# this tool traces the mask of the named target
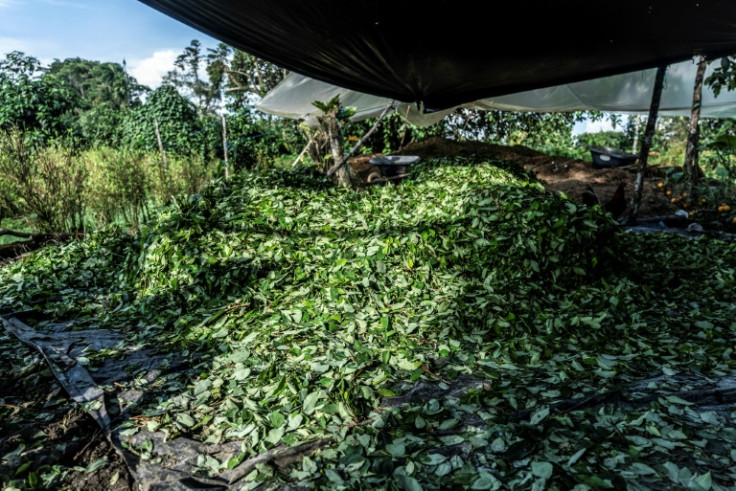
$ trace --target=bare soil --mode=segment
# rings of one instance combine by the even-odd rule
[[[591,160],[572,160],[557,156],[551,156],[524,146],[505,146],[479,142],[460,142],[438,138],[431,138],[421,142],[408,144],[400,153],[406,155],[417,155],[423,158],[428,158],[452,155],[464,156],[480,155],[495,159],[508,161],[533,171],[538,178],[545,183],[548,190],[558,193],[563,193],[574,202],[580,203],[582,194],[590,185],[603,203],[610,198],[620,183],[626,182],[626,197],[629,202],[637,170],[636,165],[606,168],[594,168]],[[652,166],[645,177],[639,217],[647,217],[671,215],[678,208],[657,184],[664,181],[664,169]]]

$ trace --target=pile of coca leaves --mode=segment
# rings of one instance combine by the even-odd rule
[[[407,181],[358,191],[339,189],[308,167],[216,180],[199,195],[181,196],[135,237],[113,228],[67,245],[48,248],[0,269],[0,313],[7,322],[15,318],[45,337],[83,332],[88,345],[70,355],[101,387],[110,424],[102,433],[117,440],[133,467],[132,479],[117,468],[105,486],[131,486],[139,470],[177,467],[159,449],[175,442],[190,442],[185,471],[192,481],[234,489],[293,487],[420,489],[731,489],[736,479],[736,301],[736,245],[714,240],[626,233],[600,207],[584,208],[549,192],[530,174],[503,162],[447,157],[415,164]],[[0,333],[2,389],[0,404],[0,436],[0,474],[5,489],[60,488],[81,474],[95,476],[116,463],[113,451],[80,465],[39,451],[56,443],[46,429],[73,410],[99,412],[99,405],[75,402],[61,389],[43,357],[8,331]],[[20,404],[31,389],[45,397],[39,402]],[[113,343],[95,344],[95,331]],[[92,426],[74,437],[92,439]]]

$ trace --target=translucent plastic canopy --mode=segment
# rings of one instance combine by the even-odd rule
[[[634,113],[647,114],[650,107],[656,69],[647,69],[612,76],[473,101],[457,107],[493,110],[544,112],[562,112],[592,110],[620,113]],[[378,116],[392,99],[352,91],[292,73],[263,99],[256,107],[263,112],[296,119],[304,119],[309,125],[320,112],[311,102],[317,101],[326,102],[338,94],[343,105],[357,108],[353,121]],[[691,110],[694,82],[697,66],[694,61],[686,61],[668,66],[661,100],[659,114],[667,116],[688,116]],[[708,87],[704,87],[701,109],[701,117],[736,117],[736,92],[722,91],[717,99]],[[455,108],[428,114],[420,112],[415,104],[397,102],[393,105],[395,110],[415,125],[427,126],[437,122]],[[713,67],[709,65],[706,75],[713,71]]]
[[[442,109],[485,98],[596,78],[684,61],[700,54],[715,56],[736,53],[736,1],[732,0],[529,0],[481,3],[476,0],[316,0],[139,0],[226,43],[298,73],[351,90],[408,102],[421,102],[429,109]]]
[[[390,111],[397,111],[410,122],[418,126],[430,126],[440,121],[455,108],[429,113],[425,113],[412,103],[400,103],[387,98],[362,93],[343,88],[300,75],[291,72],[283,81],[256,104],[256,108],[263,112],[287,118],[304,120],[305,125],[315,127],[319,124],[315,118],[322,113],[312,102],[328,102],[336,96],[340,96],[340,101],[343,106],[355,108],[357,113],[350,119],[355,122],[378,116],[391,104]]]

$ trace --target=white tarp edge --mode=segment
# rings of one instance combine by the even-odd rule
[[[356,113],[350,120],[357,121],[379,116],[386,107],[393,102],[395,110],[405,117],[413,124],[420,126],[430,126],[438,122],[455,109],[451,109],[434,113],[421,113],[414,104],[394,102],[389,99],[353,91],[336,86],[294,73],[291,73],[261,100],[255,107],[263,112],[292,119],[302,119],[307,126],[313,127],[317,126],[316,116],[322,112],[313,105],[314,101],[327,102],[338,95],[343,106],[356,108]]]
[[[648,114],[656,68],[635,72],[480,100],[461,106],[475,109],[529,112],[563,112],[593,110],[617,113]],[[257,109],[267,113],[294,119],[303,119],[308,126],[316,126],[316,117],[321,112],[311,103],[315,101],[326,102],[339,94],[342,105],[354,107],[358,110],[351,120],[356,121],[378,116],[391,101],[385,98],[352,91],[292,73],[270,92],[256,105]],[[693,88],[697,64],[692,60],[668,66],[659,114],[665,116],[690,116]],[[711,90],[704,86],[701,110],[701,117],[722,118],[736,117],[736,92],[724,91],[716,98]],[[435,113],[423,113],[412,103],[398,102],[394,104],[396,111],[411,123],[420,126],[429,126],[438,122],[454,110],[450,109]],[[711,64],[706,71],[706,76],[714,70]]]

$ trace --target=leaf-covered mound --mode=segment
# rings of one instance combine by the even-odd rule
[[[470,159],[433,159],[413,169],[411,178],[398,186],[374,187],[363,193],[336,189],[318,175],[302,170],[243,176],[215,182],[200,195],[182,198],[136,239],[112,231],[36,255],[0,270],[0,300],[4,313],[33,309],[45,313],[35,329],[50,329],[50,321],[73,321],[76,329],[104,328],[125,333],[127,346],[170,352],[190,359],[185,368],[169,371],[147,386],[135,372],[124,382],[148,393],[125,435],[144,429],[214,443],[243,440],[241,455],[223,462],[202,455],[200,472],[214,474],[276,446],[324,440],[323,448],[283,469],[259,463],[247,477],[247,487],[280,482],[311,486],[423,488],[574,487],[724,487],[733,482],[736,457],[733,400],[704,407],[690,389],[734,374],[734,246],[706,239],[698,241],[622,234],[614,221],[599,208],[584,208],[546,192],[533,178],[512,166]],[[107,350],[86,357],[91,368],[120,353]],[[144,458],[151,458],[150,449],[138,448]]]

